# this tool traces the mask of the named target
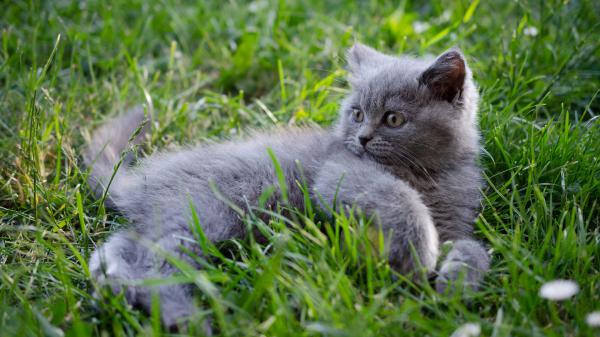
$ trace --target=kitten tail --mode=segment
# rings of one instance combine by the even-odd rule
[[[134,156],[132,152],[128,150],[133,146],[142,144],[147,134],[149,134],[151,127],[150,116],[146,117],[143,107],[139,106],[122,115],[115,118],[107,122],[94,132],[83,153],[84,164],[91,170],[88,180],[88,183],[92,189],[97,198],[101,198],[105,190],[110,182],[110,191],[115,192],[118,188],[120,178],[133,160]],[[115,206],[108,195],[106,202],[108,206]]]

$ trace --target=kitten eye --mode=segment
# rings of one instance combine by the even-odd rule
[[[403,115],[401,113],[397,112],[387,112],[385,116],[385,124],[390,127],[398,127],[404,124],[405,123],[405,119]]]
[[[354,121],[358,123],[362,122],[364,118],[364,114],[363,113],[360,109],[356,108],[353,108],[352,115]]]

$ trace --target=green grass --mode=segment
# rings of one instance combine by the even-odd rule
[[[198,290],[198,305],[212,318],[217,334],[230,336],[447,336],[465,322],[480,323],[483,336],[597,336],[600,331],[584,324],[587,313],[600,309],[600,124],[597,113],[600,109],[600,4],[595,1],[537,1],[433,2],[425,6],[410,3],[322,1],[239,2],[162,0],[14,1],[1,5],[0,28],[0,336],[157,336],[163,334],[156,309],[150,316],[129,307],[121,296],[108,296],[94,305],[86,262],[94,247],[125,222],[115,213],[107,212],[91,195],[79,152],[90,132],[108,118],[136,104],[153,105],[157,117],[149,151],[243,134],[249,129],[291,124],[330,124],[335,120],[338,102],[349,89],[344,77],[344,50],[357,39],[391,53],[438,53],[456,44],[467,55],[482,93],[480,120],[486,152],[482,160],[487,181],[481,215],[476,224],[478,235],[489,243],[494,263],[481,291],[466,297],[438,295],[427,284],[418,286],[394,277],[382,258],[366,252],[363,221],[338,217],[334,223],[314,216],[310,210],[298,213],[290,220],[277,215],[266,225],[248,213],[248,222],[272,239],[266,246],[249,240],[225,243],[219,250],[197,237],[214,258],[200,271],[186,269],[178,281],[193,281]],[[581,291],[569,301],[550,302],[538,296],[542,283],[559,277],[577,281]],[[416,34],[414,22],[429,22],[429,30]],[[538,35],[529,34],[534,26]]]

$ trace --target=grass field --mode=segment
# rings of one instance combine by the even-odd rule
[[[265,246],[250,240],[225,243],[203,271],[187,271],[176,281],[195,283],[202,315],[211,317],[216,334],[226,336],[448,336],[466,322],[479,324],[482,336],[599,336],[600,329],[586,325],[586,315],[600,309],[600,97],[600,4],[596,1],[433,1],[427,5],[370,1],[257,1],[249,3],[238,1],[123,0],[103,1],[4,1],[0,15],[0,336],[156,336],[164,334],[156,309],[150,316],[128,306],[122,297],[107,294],[95,305],[86,262],[92,250],[125,221],[117,214],[106,210],[92,197],[79,151],[92,130],[108,118],[134,105],[153,106],[156,116],[149,151],[243,134],[249,129],[291,124],[331,124],[335,119],[339,100],[346,92],[344,52],[356,39],[390,53],[435,54],[458,45],[467,56],[482,93],[480,121],[486,151],[482,158],[487,184],[476,233],[489,244],[494,263],[481,291],[463,296],[439,295],[427,284],[413,285],[394,276],[383,259],[361,252],[365,241],[360,220],[339,218],[333,223],[303,213],[287,225],[279,218],[266,225],[249,215],[248,224],[258,226],[273,240]],[[572,279],[580,285],[578,295],[557,303],[538,296],[541,285],[553,279]],[[189,332],[200,334],[201,317]]]

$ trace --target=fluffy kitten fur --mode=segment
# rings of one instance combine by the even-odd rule
[[[460,277],[463,286],[477,287],[489,264],[487,252],[472,236],[473,223],[477,215],[480,197],[481,177],[476,161],[480,150],[476,115],[478,94],[463,56],[458,50],[451,50],[434,59],[420,59],[385,55],[357,43],[348,52],[351,92],[341,105],[339,121],[330,131],[317,128],[280,129],[269,134],[257,134],[248,139],[201,146],[176,152],[154,154],[132,168],[127,157],[110,184],[107,203],[124,214],[133,225],[128,229],[115,233],[93,253],[89,265],[92,276],[100,283],[110,283],[115,292],[121,290],[121,282],[168,276],[178,271],[154,247],[196,265],[183,248],[201,256],[201,249],[191,240],[189,204],[194,205],[207,238],[213,242],[246,236],[246,229],[239,215],[214,194],[211,184],[217,187],[222,195],[243,209],[248,205],[256,206],[260,195],[268,186],[278,186],[274,169],[266,149],[272,148],[286,176],[290,205],[303,208],[303,195],[296,183],[304,176],[317,204],[338,202],[337,209],[359,208],[366,216],[373,217],[384,232],[391,266],[404,274],[416,271],[416,263],[433,272],[438,259],[440,242],[452,240],[455,244],[438,271],[436,287],[441,292]],[[137,109],[106,124],[95,133],[84,154],[85,163],[91,168],[90,184],[98,196],[102,194],[123,151],[127,150],[131,135],[144,119],[143,110]],[[158,291],[164,324],[171,325],[194,312],[189,289],[186,285],[164,285],[156,288],[124,286],[126,298],[133,304],[149,310],[152,291]],[[131,143],[139,143],[146,129]],[[276,195],[268,204],[273,205],[278,201]],[[302,166],[302,175],[296,162]]]

